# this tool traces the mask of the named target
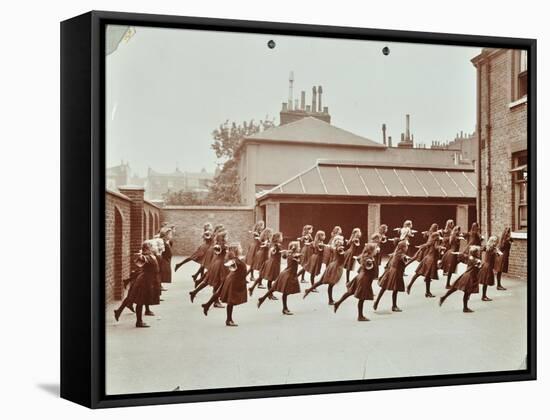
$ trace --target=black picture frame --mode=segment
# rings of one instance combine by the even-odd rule
[[[528,97],[528,157],[530,169],[529,190],[529,211],[530,227],[536,226],[536,40],[513,38],[357,28],[283,23],[94,11],[61,22],[61,292],[61,397],[92,408],[175,403],[378,390],[532,380],[536,379],[536,229],[528,228],[528,353],[525,370],[502,372],[460,374],[372,380],[246,387],[240,388],[119,395],[107,396],[104,388],[105,366],[104,213],[105,159],[105,58],[104,49],[105,25],[114,24],[301,36],[486,47],[527,49],[529,62]]]

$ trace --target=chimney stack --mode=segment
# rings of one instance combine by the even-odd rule
[[[384,124],[386,123],[382,124],[383,143],[385,145],[387,144],[386,137],[386,124]]]
[[[301,91],[301,110],[305,111],[306,105],[306,93],[305,91]]]
[[[410,115],[408,114],[406,114],[406,134],[405,138],[408,142],[410,139]]]
[[[312,91],[312,99],[311,112],[316,112],[317,110],[317,90],[316,86],[313,86]]]
[[[282,104],[282,111],[287,111],[287,104],[288,103],[284,102]]]
[[[328,115],[329,109],[327,106],[324,106],[323,109],[323,113],[327,113]]]
[[[318,112],[322,112],[322,96],[323,90],[321,85],[319,85],[318,88]]]
[[[390,135],[388,138],[388,147],[392,147],[392,138]]]

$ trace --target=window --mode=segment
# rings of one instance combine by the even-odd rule
[[[527,51],[523,50],[515,51],[515,57],[513,77],[514,77],[513,84],[513,101],[519,100],[527,96],[528,88],[528,64]]]
[[[528,152],[524,151],[513,155],[512,162],[512,174],[514,201],[515,208],[514,215],[514,229],[517,231],[527,231],[528,211],[527,198],[528,190],[528,176],[527,153]]]

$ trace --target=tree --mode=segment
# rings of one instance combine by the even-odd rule
[[[163,194],[163,199],[166,205],[207,205],[212,204],[210,199],[202,194],[197,192],[191,191],[180,190],[178,191],[169,191]]]
[[[244,137],[250,136],[260,131],[265,130],[274,126],[274,121],[266,119],[256,123],[253,119],[249,122],[244,121],[241,125],[227,121],[219,126],[220,127],[212,132],[213,142],[211,146],[220,161],[218,165],[219,171],[210,185],[209,190],[209,198],[211,201],[225,204],[236,204],[241,202],[239,185],[238,168],[242,150],[242,141]]]

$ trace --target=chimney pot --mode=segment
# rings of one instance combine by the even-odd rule
[[[322,112],[322,96],[323,90],[321,85],[319,85],[318,88],[318,112]]]
[[[387,144],[386,135],[386,125],[384,122],[382,125],[383,142],[384,146],[385,145]]]
[[[392,147],[392,138],[390,135],[388,138],[388,147]]]
[[[317,113],[317,90],[316,86],[313,86],[312,91],[312,99],[311,112],[315,113],[316,111]]]
[[[326,106],[323,107],[323,112],[328,114],[329,110],[328,112],[328,107]]]

